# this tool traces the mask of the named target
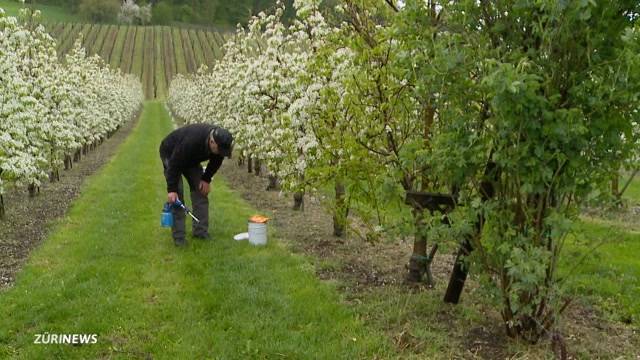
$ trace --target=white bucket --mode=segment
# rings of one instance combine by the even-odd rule
[[[248,225],[249,242],[254,245],[265,245],[267,242],[267,223],[259,223],[249,222]]]

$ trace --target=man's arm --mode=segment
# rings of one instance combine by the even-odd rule
[[[218,170],[220,167],[223,161],[224,157],[223,157],[219,155],[215,155],[211,157],[210,158],[204,173],[202,177],[202,180],[208,183],[210,183],[213,176]]]

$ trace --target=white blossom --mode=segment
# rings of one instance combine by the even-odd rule
[[[310,67],[317,66],[315,52],[324,45],[327,37],[336,31],[328,25],[319,10],[320,0],[296,0],[294,4],[298,16],[289,27],[282,22],[284,7],[280,3],[272,14],[262,12],[252,18],[246,29],[238,26],[235,36],[226,43],[224,57],[214,65],[210,72],[187,76],[179,75],[171,83],[168,100],[169,105],[174,115],[188,123],[204,121],[218,124],[227,128],[235,135],[237,151],[244,156],[250,155],[262,161],[271,173],[277,175],[283,187],[289,190],[296,190],[309,175],[309,169],[326,160],[323,154],[334,156],[350,156],[347,152],[320,146],[319,136],[331,136],[340,137],[340,127],[332,125],[328,132],[325,121],[330,113],[344,111],[337,100],[343,92],[342,80],[350,70],[351,52],[343,49],[332,54],[327,65],[329,77],[317,71],[309,71]],[[328,92],[331,96],[324,98],[320,92]]]
[[[78,42],[64,64],[58,61],[55,41],[47,34],[42,26],[28,27],[16,18],[0,15],[0,117],[0,195],[6,191],[7,186],[39,185],[49,173],[59,170],[65,158],[83,146],[94,143],[119,127],[123,122],[131,119],[138,110],[143,99],[141,83],[130,76],[125,76],[106,67],[98,57],[87,58]]]

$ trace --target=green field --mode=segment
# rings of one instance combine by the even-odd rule
[[[290,254],[273,235],[266,247],[258,247],[233,241],[232,235],[246,228],[246,219],[255,211],[216,176],[213,188],[210,217],[213,241],[204,241],[188,237],[189,247],[175,249],[169,229],[160,228],[158,216],[166,196],[161,164],[157,156],[157,144],[173,127],[161,102],[149,102],[138,125],[107,166],[90,178],[69,212],[56,226],[49,238],[33,252],[13,287],[0,294],[0,358],[27,359],[164,358],[169,359],[188,358],[335,358],[336,353],[350,359],[384,356],[388,349],[388,343],[379,332],[368,328],[342,303],[334,287],[316,278],[312,265],[302,258]],[[80,346],[34,344],[35,334],[97,334],[97,344]]]
[[[80,18],[76,15],[61,7],[48,5],[30,5],[34,8],[41,11],[43,20],[47,22],[75,22],[80,21]],[[0,0],[0,8],[4,9],[6,14],[13,16],[19,15],[19,9],[25,7],[16,0]]]
[[[58,43],[57,48],[60,58],[71,50],[75,41],[82,33],[84,46],[90,55],[97,54],[108,64],[125,72],[134,74],[140,78],[147,98],[149,99],[166,97],[170,82],[177,73],[184,74],[196,72],[202,65],[212,66],[223,54],[222,49],[224,38],[221,34],[208,30],[197,30],[163,26],[136,26],[70,23],[46,23],[47,28]]]

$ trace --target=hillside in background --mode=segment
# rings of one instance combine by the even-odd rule
[[[176,74],[195,73],[202,64],[210,66],[223,55],[222,48],[225,38],[221,33],[204,29],[192,29],[163,26],[135,26],[70,23],[52,23],[47,25],[49,32],[58,41],[57,50],[60,58],[71,50],[76,40],[82,35],[82,43],[88,54],[97,54],[112,67],[121,69],[123,72],[137,75],[141,80],[147,98],[165,98],[169,83]]]
[[[275,6],[277,0],[237,0],[233,1],[217,0],[137,0],[136,3],[140,5],[151,4],[153,9],[152,24],[159,25],[167,25],[179,23],[196,24],[226,28],[235,28],[236,24],[246,24],[251,16]],[[69,17],[77,16],[85,21],[91,20],[83,13],[87,9],[98,9],[102,13],[101,22],[116,22],[118,8],[123,1],[119,0],[26,0],[26,4],[37,6],[47,5],[53,8],[58,7],[64,10]],[[284,0],[288,10],[285,15],[285,19],[290,19],[295,15],[292,6],[294,0]],[[0,0],[0,6],[7,2],[18,3],[12,0]]]

